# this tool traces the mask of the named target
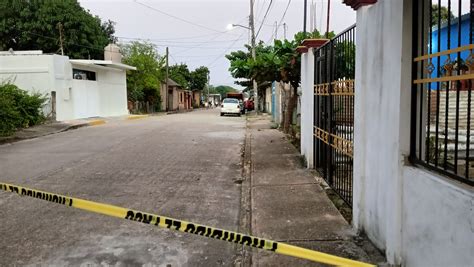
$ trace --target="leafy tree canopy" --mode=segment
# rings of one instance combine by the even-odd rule
[[[189,88],[189,83],[191,79],[191,74],[189,70],[187,65],[184,63],[180,63],[182,64],[176,64],[169,67],[169,77],[173,80],[179,84],[184,88],[187,89]]]
[[[442,24],[448,21],[448,16],[450,16],[451,21],[457,17],[450,11],[448,11],[448,8],[444,6],[441,6],[441,8],[436,4],[435,4],[431,6],[431,26],[438,25],[438,18],[441,17],[441,24]]]
[[[134,66],[138,69],[134,71],[128,71],[127,76],[127,87],[129,99],[135,101],[148,101],[152,103],[160,103],[159,98],[160,84],[164,79],[164,58],[158,55],[155,45],[147,42],[133,42],[130,44],[124,45],[121,47],[124,55],[123,62],[129,65]]]
[[[84,10],[76,0],[47,1],[33,0],[0,0],[0,50],[7,50],[11,48],[14,50],[42,50],[47,53],[59,53],[60,49],[60,24],[62,25],[64,54],[72,58],[82,58],[103,59],[103,50],[106,45],[117,40],[114,36],[115,31],[114,27],[115,23],[109,20],[104,22],[97,16],[93,16],[89,11]]]
[[[300,78],[300,58],[295,48],[305,39],[312,38],[325,38],[316,30],[313,32],[300,32],[295,35],[293,40],[275,40],[273,45],[266,45],[262,41],[256,45],[256,59],[254,60],[251,55],[251,48],[248,44],[245,51],[240,50],[232,52],[226,56],[231,65],[229,70],[234,78],[239,79],[235,83],[249,88],[252,84],[250,79],[254,79],[259,83],[270,81],[278,81],[289,82],[295,87],[299,86]],[[335,36],[334,32],[329,32],[329,39]]]
[[[197,90],[203,90],[208,82],[208,76],[210,72],[208,68],[204,66],[201,66],[190,73],[190,80],[189,84],[190,88],[188,89]]]

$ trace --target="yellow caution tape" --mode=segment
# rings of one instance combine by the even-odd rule
[[[0,183],[0,189],[9,192],[17,193],[22,196],[27,196],[88,211],[143,223],[193,234],[258,248],[277,253],[294,257],[337,266],[358,266],[362,267],[375,265],[369,264],[340,257],[283,243],[234,232],[211,227],[148,213],[128,209],[116,206],[55,194],[4,183]]]

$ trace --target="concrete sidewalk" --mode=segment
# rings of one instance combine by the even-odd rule
[[[342,216],[327,196],[325,192],[317,182],[312,172],[304,167],[302,160],[297,150],[292,146],[283,133],[275,129],[271,129],[271,123],[265,116],[247,117],[247,133],[245,153],[244,157],[247,173],[243,186],[250,194],[250,198],[244,204],[250,212],[246,219],[249,232],[253,235],[299,246],[352,259],[373,263],[383,262],[384,258],[370,243],[352,232],[351,227]],[[250,261],[253,266],[321,266],[320,264],[254,249],[249,257],[244,257],[246,264]]]

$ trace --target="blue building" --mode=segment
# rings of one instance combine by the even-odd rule
[[[442,23],[441,28],[436,25],[432,27],[431,43],[432,47],[430,52],[430,44],[428,44],[428,50],[423,54],[431,54],[450,49],[465,46],[470,44],[470,13],[467,13],[451,21],[450,30],[449,29],[450,35],[448,40],[448,23]],[[440,57],[433,57],[432,62],[434,69],[429,78],[443,77],[446,73],[443,67],[448,59],[448,55],[444,55]],[[459,53],[463,63],[466,60],[470,52],[468,49]],[[452,62],[455,65],[458,56],[457,52],[449,55]],[[437,83],[432,83],[430,86],[431,89],[437,89]],[[438,38],[440,38],[440,47],[438,47]],[[440,69],[438,73],[438,61],[439,60]],[[461,27],[459,32],[459,23],[461,23]],[[460,34],[460,40],[458,38]],[[449,48],[448,46],[448,42],[449,40]]]

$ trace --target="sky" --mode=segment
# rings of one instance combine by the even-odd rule
[[[228,85],[238,88],[228,70],[230,64],[224,56],[232,51],[244,49],[244,45],[249,43],[249,32],[246,28],[235,27],[231,30],[227,29],[228,24],[241,24],[247,27],[250,5],[250,0],[125,0],[118,1],[105,0],[79,0],[80,4],[93,15],[97,15],[103,20],[111,20],[116,22],[115,29],[120,42],[128,42],[139,39],[147,40],[157,45],[158,53],[163,56],[168,45],[170,53],[169,64],[186,63],[191,70],[201,66],[207,66],[210,70],[210,85]],[[256,33],[259,29],[257,40],[271,43],[275,35],[275,21],[281,22],[277,32],[277,37],[282,38],[284,34],[283,23],[287,25],[286,37],[290,38],[297,32],[303,30],[303,0],[255,0],[254,7]],[[339,33],[356,22],[356,12],[338,0],[331,0],[331,7],[330,30]],[[308,0],[308,16],[307,29],[312,24],[309,20],[311,2],[315,3],[316,9],[315,25],[318,30],[325,32],[326,24],[327,1]],[[272,4],[265,18],[270,1]],[[283,15],[288,5],[287,13]]]

